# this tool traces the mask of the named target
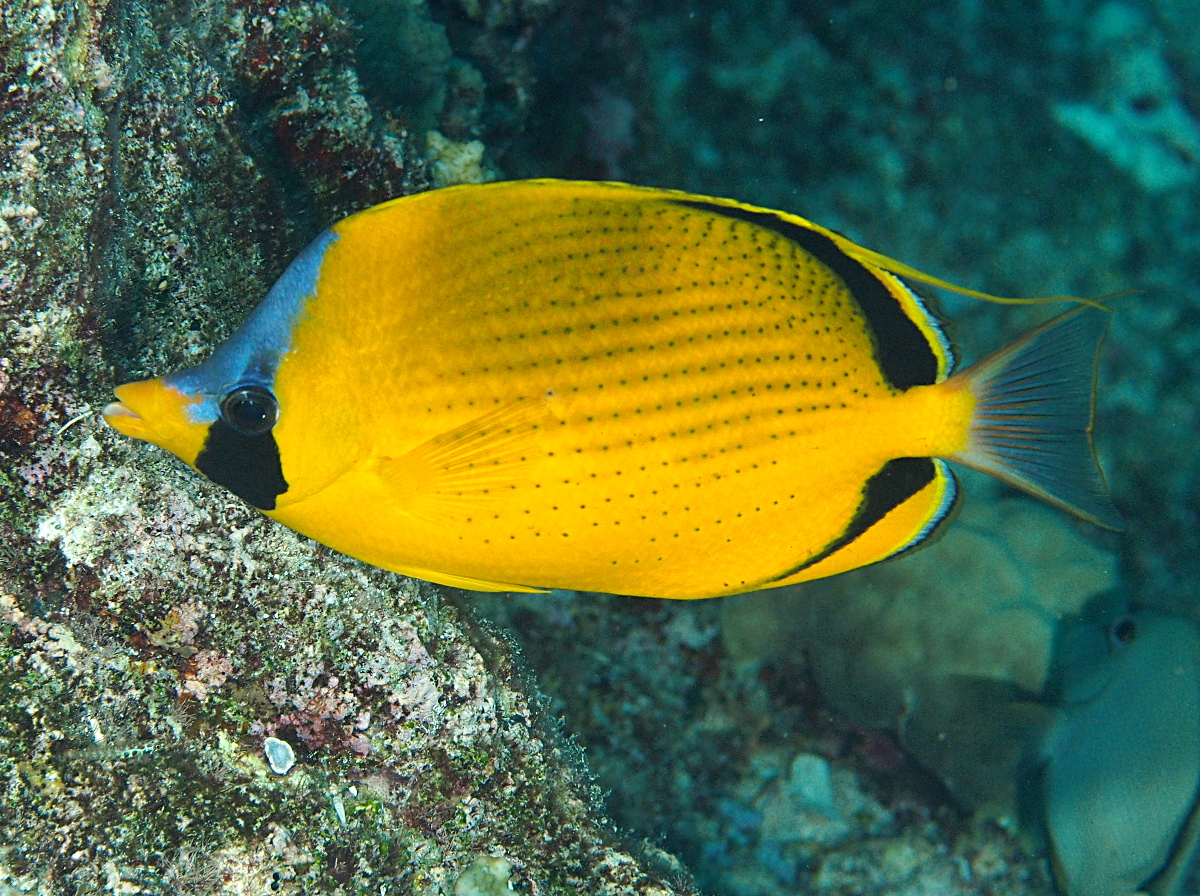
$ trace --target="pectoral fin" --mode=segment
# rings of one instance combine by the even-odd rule
[[[397,505],[415,516],[445,522],[480,512],[481,508],[512,490],[534,485],[534,468],[546,453],[540,445],[544,432],[557,421],[546,399],[526,399],[511,402],[453,429],[437,435],[398,457],[381,456],[372,462],[374,473],[384,482],[384,491]]]

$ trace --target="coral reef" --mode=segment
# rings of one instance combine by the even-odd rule
[[[143,474],[128,468],[93,475],[59,499],[41,534],[58,540],[71,571],[86,572],[87,586],[68,587],[60,610],[32,617],[10,593],[1,597],[7,633],[5,754],[11,764],[6,834],[15,848],[5,862],[19,881],[33,874],[47,890],[117,877],[133,892],[164,886],[169,870],[159,857],[185,850],[206,856],[241,887],[270,883],[332,892],[378,881],[403,893],[446,886],[481,852],[498,852],[530,886],[670,892],[653,886],[628,856],[608,847],[590,820],[587,785],[546,739],[498,644],[487,658],[471,644],[490,641],[470,631],[431,589],[362,568],[251,516],[234,502],[212,495],[189,502],[191,475],[153,462]],[[286,742],[296,755],[295,768],[279,767],[263,749],[270,738]],[[174,499],[154,508],[149,476]]]
[[[1140,8],[1118,0],[1102,4],[1089,24],[1088,51],[1099,59],[1104,72],[1097,98],[1092,103],[1060,102],[1053,107],[1056,120],[1079,135],[1135,179],[1144,190],[1161,193],[1192,183],[1200,172],[1200,123],[1185,107],[1163,52],[1164,40]]]
[[[561,593],[553,595],[478,596],[471,601],[479,611],[519,633],[523,653],[570,730],[577,733],[615,819],[638,831],[652,832],[694,872],[703,893],[772,896],[808,892],[837,893],[930,893],[1051,894],[1049,871],[1033,858],[1011,828],[963,810],[935,777],[906,754],[894,735],[860,726],[828,707],[798,648],[750,659],[732,650],[721,626],[728,600],[684,603]],[[759,640],[770,640],[769,629],[758,627]]]
[[[626,847],[608,826],[577,756],[543,720],[535,691],[515,673],[506,645],[467,621],[431,587],[362,567],[274,526],[186,470],[113,436],[89,413],[117,378],[172,366],[198,355],[232,328],[302,243],[332,216],[430,182],[428,162],[402,119],[434,114],[428,109],[380,107],[359,86],[352,29],[323,3],[214,2],[191,4],[9,4],[0,13],[2,198],[0,440],[5,498],[0,516],[0,778],[0,892],[62,893],[467,892],[472,867],[525,891],[670,894],[690,887],[663,855]],[[497,70],[520,71],[520,48],[495,37],[513,26],[532,27],[533,10],[495,6],[472,29]],[[443,90],[456,121],[432,121],[464,139],[465,93]],[[478,170],[482,144],[457,149]],[[472,83],[453,65],[437,76]]]
[[[1061,620],[1080,616],[1090,599],[1113,586],[1115,560],[1080,537],[1073,523],[1055,512],[1022,499],[981,501],[969,496],[943,538],[909,558],[791,589],[788,595],[759,594],[727,601],[723,609],[724,642],[737,662],[759,663],[801,653],[809,659],[816,682],[831,706],[858,725],[892,731],[915,757],[934,771],[964,804],[990,810],[1015,823],[1019,759],[1034,746],[1047,720],[1045,710],[1035,704],[1050,683],[1054,650]]]

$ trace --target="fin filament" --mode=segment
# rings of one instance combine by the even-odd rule
[[[1105,310],[1103,300],[1094,300],[1068,295],[1045,297],[1003,297],[964,287],[926,273],[882,254],[861,246],[835,233],[830,232],[842,250],[860,262],[888,271],[894,275],[959,294],[999,304],[1012,305],[1028,305],[1045,304],[1066,301]]]

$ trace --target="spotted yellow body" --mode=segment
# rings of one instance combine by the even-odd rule
[[[685,598],[735,593],[830,575],[893,555],[926,537],[952,504],[954,478],[940,458],[971,459],[982,386],[977,378],[949,375],[953,361],[936,321],[896,276],[854,254],[855,244],[802,219],[725,200],[612,184],[534,181],[453,188],[400,199],[346,218],[298,261],[293,284],[268,300],[239,334],[204,368],[123,387],[105,416],[119,429],[167,447],[293,529],[375,565],[439,582],[477,589],[561,588]],[[246,382],[273,395],[279,409],[272,430],[245,442],[209,431],[225,412],[206,409]],[[1018,483],[1094,518],[1104,513],[1037,483]],[[281,484],[263,491],[256,480],[269,452],[272,439]]]

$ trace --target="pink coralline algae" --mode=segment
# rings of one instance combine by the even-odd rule
[[[193,655],[181,680],[180,694],[190,696],[203,701],[207,699],[210,691],[222,687],[233,672],[233,668],[229,658],[219,651],[213,650],[200,650]]]
[[[364,756],[371,751],[369,743],[356,728],[364,717],[359,708],[359,698],[335,675],[327,674],[323,663],[316,663],[308,668],[300,679],[291,685],[281,678],[272,679],[267,685],[267,694],[271,702],[282,709],[291,709],[270,722],[256,723],[252,732],[278,736],[281,732],[291,732],[307,749],[348,750]]]

